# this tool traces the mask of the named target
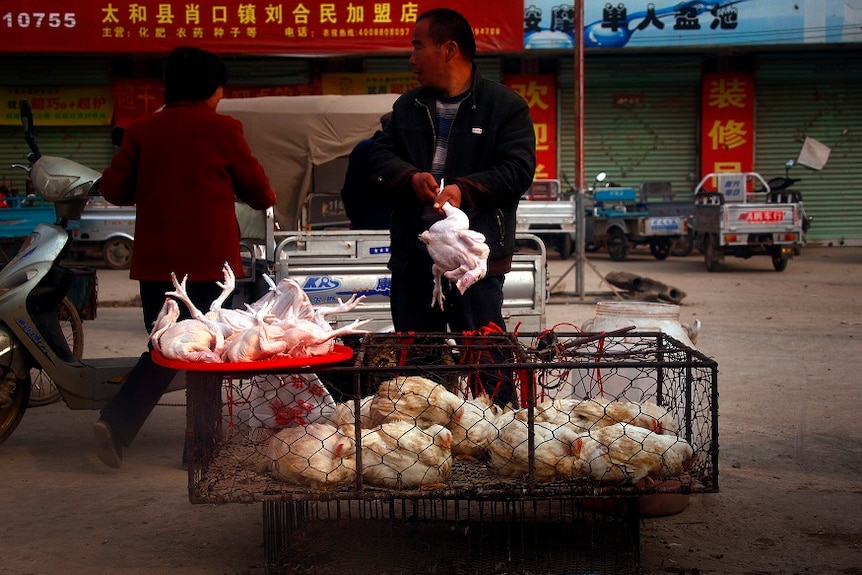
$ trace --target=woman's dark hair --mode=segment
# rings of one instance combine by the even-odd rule
[[[189,47],[178,47],[171,53],[166,63],[164,78],[165,87],[164,102],[168,104],[180,100],[200,101],[208,98],[214,94],[217,88],[225,86],[228,80],[228,74],[226,65],[219,57],[212,53],[200,49]]]
[[[417,19],[417,23],[422,20],[429,19],[429,37],[438,45],[451,40],[457,43],[465,59],[472,62],[476,52],[476,45],[474,35],[471,26],[464,16],[456,11],[446,8],[435,8],[422,13]]]

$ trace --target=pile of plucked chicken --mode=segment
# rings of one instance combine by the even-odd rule
[[[527,409],[501,409],[484,396],[465,400],[432,380],[417,376],[403,376],[384,381],[375,394],[360,401],[361,438],[357,441],[353,402],[338,404],[329,416],[305,425],[274,430],[263,455],[255,466],[290,484],[320,488],[354,483],[359,472],[366,484],[392,488],[432,488],[442,486],[451,476],[454,457],[483,461],[493,473],[510,478],[527,478],[529,467]],[[655,404],[603,399],[573,400],[547,400],[534,408],[534,451],[535,479],[542,483],[586,478],[599,483],[635,483],[643,479],[679,476],[690,467],[694,449],[677,435],[678,429],[670,414]],[[361,469],[357,469],[357,448],[361,456]]]
[[[342,328],[332,329],[326,317],[355,309],[363,298],[354,296],[339,305],[314,307],[306,294],[295,280],[286,278],[272,284],[268,293],[242,310],[221,307],[235,289],[235,274],[226,262],[223,268],[224,281],[216,284],[223,290],[205,313],[194,306],[187,293],[186,286],[187,276],[180,282],[172,273],[173,291],[166,293],[165,303],[155,322],[149,337],[153,347],[167,359],[188,362],[252,362],[284,357],[305,357],[326,355],[331,352],[336,338],[344,335],[366,333],[361,328],[371,320],[357,320]],[[187,307],[191,315],[189,319],[179,320],[179,306],[177,299]]]

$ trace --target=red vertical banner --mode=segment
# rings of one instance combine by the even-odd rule
[[[751,74],[739,72],[709,73],[703,75],[702,85],[701,171],[704,175],[713,172],[748,172],[753,170],[754,146],[754,79]]]
[[[534,179],[553,179],[557,178],[556,145],[557,110],[555,77],[551,75],[510,75],[505,77],[505,84],[525,98],[529,105],[536,135],[536,149],[537,163]]]

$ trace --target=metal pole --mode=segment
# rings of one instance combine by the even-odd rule
[[[575,139],[574,158],[575,162],[576,210],[575,222],[576,228],[576,246],[575,291],[582,300],[585,298],[584,269],[586,264],[585,251],[585,221],[584,202],[585,184],[584,151],[584,60],[583,52],[585,23],[584,18],[583,0],[574,0],[575,15],[574,38],[574,95]]]

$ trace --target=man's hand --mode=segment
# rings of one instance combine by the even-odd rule
[[[411,182],[412,186],[417,197],[423,205],[428,205],[433,204],[438,195],[439,188],[434,176],[428,172],[417,172],[412,175]]]
[[[442,206],[447,202],[454,207],[460,208],[462,197],[460,188],[455,184],[451,184],[445,186],[437,195],[435,200],[433,206],[440,214],[443,214]]]

